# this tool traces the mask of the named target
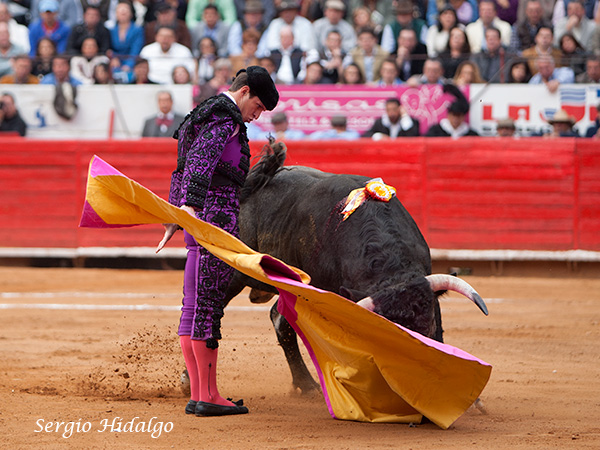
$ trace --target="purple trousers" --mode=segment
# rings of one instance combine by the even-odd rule
[[[188,251],[184,273],[183,302],[178,335],[190,335],[191,339],[207,341],[208,348],[218,348],[217,340],[221,338],[220,330],[224,307],[223,302],[229,285],[234,273],[234,269],[199,245],[191,235],[184,230],[184,238]],[[238,188],[234,186],[210,187],[207,194],[203,211],[197,214],[198,218],[221,228],[239,238],[238,216],[239,208]]]

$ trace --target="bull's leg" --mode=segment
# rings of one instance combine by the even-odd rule
[[[433,339],[439,342],[443,343],[443,333],[441,313],[440,304],[439,300],[436,300],[434,307],[435,335],[434,333]]]
[[[271,309],[271,320],[275,329],[279,344],[281,345],[288,363],[292,376],[292,380],[294,388],[300,389],[303,394],[311,393],[318,389],[319,385],[313,379],[304,362],[299,349],[297,336],[295,331],[288,322],[277,310],[277,301]]]

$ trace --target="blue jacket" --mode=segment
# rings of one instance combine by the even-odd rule
[[[71,30],[69,26],[59,20],[57,22],[58,25],[53,32],[47,35],[40,19],[29,25],[29,36],[31,49],[29,55],[34,58],[38,42],[42,37],[49,37],[56,45],[58,54],[64,53],[67,47],[68,40]]]

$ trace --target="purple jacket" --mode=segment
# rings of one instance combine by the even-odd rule
[[[211,185],[221,185],[225,184],[242,186],[248,173],[250,152],[246,130],[239,108],[230,98],[222,94],[207,99],[195,108],[186,118],[174,136],[178,141],[178,152],[177,167],[172,175],[169,202],[176,206],[188,205],[199,209],[203,208],[207,191]]]

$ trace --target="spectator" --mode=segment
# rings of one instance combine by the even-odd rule
[[[85,10],[83,17],[83,22],[78,24],[71,30],[68,41],[67,48],[67,53],[79,55],[82,54],[82,45],[85,39],[91,37],[96,40],[99,54],[104,55],[111,47],[111,38],[110,33],[104,25],[100,22],[101,16],[98,7],[92,5],[88,5]]]
[[[262,12],[263,32],[270,22],[276,15],[276,11],[275,4],[273,0],[234,0],[236,10],[236,14],[237,18],[242,18],[247,11],[248,3],[253,3],[255,2],[261,5]]]
[[[383,15],[376,10],[371,11],[368,6],[362,6],[351,9],[352,13],[352,24],[355,33],[356,35],[361,28],[372,28],[376,35],[378,41],[380,40],[385,20]]]
[[[531,73],[536,75],[537,69],[536,61],[539,56],[549,56],[553,58],[556,65],[560,65],[562,55],[561,51],[553,46],[553,32],[551,28],[543,26],[539,28],[535,38],[535,46],[527,49],[522,52],[522,57],[527,58]]]
[[[498,18],[508,23],[512,26],[517,20],[519,0],[495,0],[496,7]]]
[[[146,7],[145,12],[142,12],[143,16],[141,21],[136,20],[136,24],[143,27],[146,24],[152,22],[156,19],[158,7],[165,3],[175,10],[175,16],[177,20],[181,20],[185,22],[188,5],[188,0],[134,0],[133,6],[139,19],[138,11],[141,7],[136,3],[139,1],[146,3]],[[186,23],[186,29],[188,28]]]
[[[46,75],[52,72],[52,60],[57,54],[55,43],[49,38],[45,37],[39,40],[37,47],[35,50],[35,55],[32,62],[33,64],[32,74],[36,76],[41,80]]]
[[[429,137],[446,137],[459,138],[465,136],[478,136],[478,133],[471,129],[465,121],[466,115],[468,112],[468,105],[461,101],[454,101],[448,108],[448,113],[447,117],[440,120],[439,124],[436,124],[430,127],[426,134]]]
[[[360,28],[368,27],[373,28],[378,36],[380,37],[384,26],[389,18],[393,16],[394,10],[394,2],[387,0],[349,0],[347,3],[348,6],[346,19],[352,22],[356,33]],[[369,19],[360,21],[360,25],[356,20],[356,15],[364,14],[358,10],[365,11]]]
[[[421,75],[416,75],[407,80],[407,84],[412,87],[416,87],[422,84],[444,84],[445,80],[443,76],[443,67],[441,61],[438,59],[429,59],[424,63],[423,74]]]
[[[393,87],[402,85],[403,81],[398,77],[399,73],[394,59],[390,58],[383,62],[380,71],[380,76],[379,80],[375,84],[376,86],[383,87]]]
[[[589,138],[593,138],[600,139],[600,103],[599,103],[596,108],[596,117],[593,124],[588,127],[585,137]]]
[[[327,130],[315,131],[308,137],[312,140],[354,140],[359,138],[360,134],[356,131],[347,129],[347,120],[345,116],[332,116],[330,120],[331,128]]]
[[[304,63],[303,51],[295,45],[293,29],[289,26],[285,26],[280,29],[280,48],[271,51],[271,57],[274,61],[277,74],[277,82],[288,85],[297,83],[304,78],[304,73],[301,73]]]
[[[12,60],[13,70],[12,74],[5,75],[0,78],[0,84],[39,84],[39,79],[31,73],[32,67],[32,63],[27,54],[16,55]]]
[[[399,77],[405,81],[415,75],[422,73],[425,61],[427,58],[427,49],[425,45],[418,41],[415,31],[407,28],[400,31],[398,39],[397,51],[395,55],[396,64],[399,70]]]
[[[288,118],[285,112],[277,112],[272,115],[271,120],[274,129],[272,133],[275,139],[279,141],[296,140],[300,140],[305,139],[306,135],[303,131],[296,129],[289,128]],[[267,135],[271,133],[266,133]]]
[[[7,23],[11,42],[18,47],[23,48],[23,52],[28,54],[30,50],[29,31],[26,26],[19,24],[11,15],[8,3],[4,2],[0,2],[0,23]]]
[[[306,63],[305,74],[303,79],[302,84],[308,85],[325,84],[331,84],[323,76],[323,68],[318,60],[314,60]]]
[[[586,62],[588,54],[576,39],[571,33],[565,33],[560,39],[559,43],[562,56],[560,65],[564,67],[570,67],[573,71],[576,77],[585,72],[586,68]]]
[[[600,56],[590,56],[586,62],[586,71],[578,76],[576,79],[577,83],[600,83]]]
[[[486,47],[485,38],[485,30],[491,27],[498,29],[501,35],[501,42],[504,47],[508,48],[510,44],[512,30],[510,24],[498,18],[496,12],[496,5],[493,0],[481,0],[479,4],[479,19],[476,21],[466,26],[465,30],[468,37],[472,53],[477,53]]]
[[[104,85],[113,84],[114,82],[113,76],[110,64],[106,63],[101,63],[94,66],[93,79],[93,84],[98,85]]]
[[[530,0],[526,2],[525,17],[514,25],[512,31],[510,48],[512,52],[520,52],[535,45],[535,38],[540,28],[543,27],[551,28],[551,23],[544,18],[542,5],[540,0]]]
[[[313,24],[314,32],[316,36],[317,46],[317,50],[323,50],[326,45],[326,39],[330,31],[336,31],[342,36],[342,48],[346,53],[356,46],[356,34],[352,26],[343,19],[345,11],[345,6],[342,0],[327,0],[325,3],[324,17],[315,21]]]
[[[574,83],[574,74],[571,68],[556,68],[553,58],[546,56],[542,56],[537,59],[537,66],[538,72],[530,79],[529,84],[545,84],[551,94],[557,91],[560,84],[570,84]]]
[[[507,62],[511,60],[511,55],[507,54],[505,49],[502,45],[500,35],[500,31],[492,27],[485,30],[486,48],[477,54],[473,55],[472,60],[478,65],[482,77],[486,82],[495,83],[505,83],[507,79]]]
[[[426,44],[429,57],[435,57],[439,55],[447,49],[450,33],[450,31],[458,25],[458,21],[455,10],[450,5],[446,5],[441,9],[437,23],[429,27],[427,33]]]
[[[393,53],[397,51],[398,41],[400,33],[403,29],[410,29],[414,30],[417,40],[423,44],[425,44],[427,37],[427,26],[424,20],[419,18],[414,18],[414,8],[411,0],[399,0],[395,9],[395,15],[396,19],[392,22],[384,27],[381,42],[381,47],[389,53]]]
[[[66,83],[75,86],[79,86],[83,83],[71,75],[70,70],[70,58],[65,55],[56,55],[52,61],[52,71],[41,80],[40,84],[45,85],[57,85]]]
[[[231,62],[225,58],[219,58],[214,65],[214,76],[207,82],[198,86],[198,90],[194,92],[193,101],[197,104],[208,98],[217,94],[220,89],[230,84],[232,76]]]
[[[252,30],[259,34],[259,43],[255,55],[259,57],[268,54],[266,46],[266,39],[265,31],[269,22],[266,19],[265,13],[265,8],[261,0],[246,0],[244,6],[242,18],[231,25],[227,40],[228,56],[236,56],[242,54],[243,37],[243,33],[248,30]],[[266,3],[269,3],[273,4],[270,0]]]
[[[560,137],[580,137],[576,130],[573,129],[573,127],[576,122],[575,118],[567,113],[565,110],[561,109],[556,111],[552,118],[546,121],[552,126],[552,132],[544,134],[545,137],[549,137],[553,138]]]
[[[496,130],[497,136],[502,137],[514,137],[516,130],[515,122],[510,118],[498,120],[496,126]]]
[[[254,29],[248,29],[243,32],[242,39],[242,51],[240,54],[228,57],[232,63],[232,69],[235,74],[241,69],[254,65],[259,65],[259,61],[256,55],[260,39],[260,33]]]
[[[528,83],[532,76],[531,70],[527,61],[522,59],[513,59],[513,61],[510,65],[508,71],[507,82],[512,84],[517,83]]]
[[[165,90],[157,92],[157,99],[159,112],[155,115],[145,120],[144,126],[142,132],[142,137],[163,137],[172,138],[173,135],[185,118],[183,115],[178,114],[173,111],[173,99],[171,93]]]
[[[470,48],[467,36],[463,29],[456,27],[451,30],[448,42],[445,50],[440,55],[440,57],[444,71],[444,77],[449,78],[453,78],[459,65],[471,57]]]
[[[145,40],[145,44],[148,45],[155,42],[155,38],[158,32],[159,28],[166,26],[174,30],[175,36],[175,42],[186,47],[190,50],[192,49],[192,38],[185,21],[178,19],[176,10],[168,2],[160,2],[155,8],[155,14],[156,18],[154,21],[148,22],[144,28]]]
[[[455,75],[453,79],[453,83],[458,87],[463,87],[473,83],[484,83],[484,81],[480,74],[478,66],[471,61],[465,61],[458,65]]]
[[[447,3],[456,11],[458,22],[465,26],[475,21],[479,18],[477,0],[451,0],[441,4]],[[427,22],[429,26],[434,26],[439,17],[438,0],[428,0],[427,15]]]
[[[30,56],[33,56],[39,40],[43,37],[48,37],[53,40],[56,45],[58,54],[66,52],[69,37],[71,29],[68,25],[59,20],[57,16],[59,5],[57,0],[41,0],[39,4],[40,10],[40,19],[32,23],[29,27],[30,51]]]
[[[3,22],[0,22],[0,77],[13,73],[12,58],[25,52],[24,49],[13,44],[10,39],[9,28],[7,24]]]
[[[356,63],[352,62],[344,68],[339,80],[340,84],[351,85],[361,85],[365,83],[365,79],[363,74],[360,68]]]
[[[191,84],[191,75],[187,68],[182,65],[180,65],[173,68],[172,76],[172,80],[173,84],[183,85],[184,84]]]
[[[272,20],[270,24],[265,32],[266,46],[269,50],[274,50],[279,48],[280,44],[279,40],[281,28],[285,26],[289,26],[293,29],[294,41],[296,44],[304,53],[317,48],[316,40],[312,24],[308,19],[298,15],[299,5],[296,0],[281,0],[278,7],[279,17]]]
[[[148,60],[150,69],[149,78],[154,81],[160,84],[169,84],[171,81],[171,76],[173,68],[178,65],[183,65],[187,67],[190,72],[194,70],[195,63],[191,51],[183,45],[175,42],[176,35],[173,29],[162,25],[158,30],[156,37],[156,42],[145,46],[140,53],[141,57]]]
[[[190,30],[194,29],[198,23],[202,20],[204,9],[208,4],[214,4],[217,8],[220,16],[225,24],[229,26],[237,20],[237,11],[233,0],[189,0],[185,20],[187,26]]]
[[[0,96],[0,132],[16,132],[21,136],[25,136],[27,131],[27,125],[21,117],[16,107],[14,98],[12,94],[5,92]]]
[[[377,81],[382,63],[389,55],[387,51],[383,50],[377,43],[375,35],[373,30],[367,28],[359,31],[358,35],[357,46],[350,52],[349,56],[350,60],[356,64],[360,69],[363,79],[367,82]]]
[[[99,49],[97,41],[94,37],[88,37],[84,39],[81,48],[82,55],[78,56],[73,56],[71,59],[71,75],[82,83],[82,84],[89,85],[94,83],[94,70],[95,66],[101,63],[106,63],[107,65],[110,61],[107,56],[99,54]]]
[[[319,51],[313,50],[307,53],[307,59],[311,60],[315,59],[319,59],[322,67],[323,67],[323,76],[327,83],[336,83],[339,81],[340,75],[343,69],[343,62],[347,55],[341,47],[342,38],[338,31],[333,30],[329,32],[325,41],[325,47]]]
[[[270,56],[264,56],[260,58],[259,59],[259,65],[267,70],[267,71],[274,82],[276,81],[276,73],[277,73],[275,64],[273,60]]]
[[[419,124],[418,120],[411,118],[405,107],[401,105],[400,100],[396,98],[388,98],[385,103],[385,108],[386,112],[380,118],[376,119],[374,123],[370,129],[363,133],[362,137],[371,137],[373,140],[392,139],[399,137],[419,136]]]
[[[229,26],[220,19],[218,10],[214,4],[208,4],[203,11],[203,20],[197,23],[195,27],[192,30],[192,38],[193,48],[197,48],[197,45],[203,37],[210,37],[216,45],[217,49],[217,54],[221,57],[227,57],[227,42],[229,30]]]
[[[584,4],[582,0],[571,0],[567,6],[567,16],[559,20],[555,26],[555,34],[554,38],[556,47],[557,45],[558,47],[560,38],[566,33],[572,33],[577,40],[586,50],[590,48],[591,40],[595,30],[596,26],[595,22],[586,17]]]
[[[143,58],[138,58],[134,64],[133,71],[133,76],[129,84],[158,84],[148,78],[150,68],[149,67],[149,61]]]
[[[552,19],[553,13],[557,0],[539,0],[540,4],[542,8],[542,16],[544,21],[550,25],[553,25]],[[517,15],[518,21],[524,20],[526,16],[527,1],[520,1],[519,3]]]
[[[203,84],[214,76],[214,63],[217,59],[217,47],[214,41],[210,37],[206,36],[199,41],[198,46],[198,56],[195,61],[196,68],[194,72],[194,84]]]
[[[113,67],[120,71],[131,72],[135,63],[136,58],[139,54],[144,45],[144,30],[133,21],[133,15],[134,11],[130,3],[121,0],[117,5],[115,11],[116,22],[115,26],[110,29],[111,41],[111,49],[113,50],[112,61]]]

